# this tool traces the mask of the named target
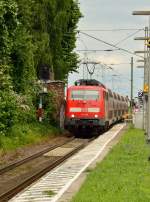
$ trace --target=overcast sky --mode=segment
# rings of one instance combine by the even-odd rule
[[[144,36],[144,31],[139,31],[138,33],[134,34],[138,30],[109,31],[86,31],[89,30],[100,30],[123,29],[141,29],[148,25],[148,17],[142,16],[132,16],[132,12],[135,10],[150,10],[150,2],[147,0],[79,0],[81,11],[84,17],[80,21],[78,27],[79,30],[85,30],[86,33],[110,43],[116,44],[123,39],[133,34],[135,35],[126,40],[118,44],[119,47],[127,49],[133,52],[136,50],[143,50],[145,44],[141,41],[134,41],[134,37],[139,36]],[[125,95],[130,95],[130,66],[130,62],[132,55],[126,53],[121,51],[115,50],[117,51],[109,52],[104,51],[96,52],[78,52],[81,59],[91,61],[101,62],[107,64],[119,64],[121,65],[115,65],[111,66],[114,70],[110,70],[106,68],[103,68],[99,65],[96,66],[95,72],[92,78],[94,78],[102,82],[107,86],[117,92],[121,93]],[[77,40],[77,46],[76,50],[100,50],[113,49],[111,47],[88,37],[80,33]],[[139,58],[133,55],[135,64],[134,65],[134,96],[138,96],[137,95],[138,90],[142,89],[143,81],[143,69],[136,68],[136,66],[141,64],[135,63]],[[89,76],[84,65],[81,65],[79,69],[79,74],[74,73],[69,76],[69,85],[72,85],[74,81],[80,78],[89,78]],[[127,64],[122,64],[119,63],[125,63]]]

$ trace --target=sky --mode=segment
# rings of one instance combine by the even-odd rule
[[[148,16],[133,16],[132,12],[136,10],[150,10],[150,4],[149,0],[79,0],[79,5],[83,16],[80,20],[78,26],[78,30],[81,31],[77,36],[77,41],[75,50],[79,55],[81,63],[85,61],[93,62],[97,62],[102,64],[106,64],[113,69],[111,69],[98,64],[95,68],[94,75],[93,73],[92,78],[100,81],[106,85],[106,86],[114,91],[123,95],[130,95],[130,87],[131,57],[134,56],[134,96],[136,97],[139,90],[143,89],[143,69],[136,68],[139,66],[143,66],[143,64],[137,63],[137,60],[142,58],[127,53],[119,50],[109,51],[105,51],[103,50],[114,49],[112,47],[86,36],[82,32],[93,36],[97,38],[112,44],[118,44],[117,46],[128,50],[132,52],[144,49],[144,41],[135,41],[134,38],[140,36],[144,36],[144,32],[142,29],[146,26],[148,26]],[[91,78],[87,72],[87,68],[84,64],[79,64],[78,73],[74,73],[69,75],[69,86],[73,84],[75,80],[83,78]],[[89,69],[92,71],[93,66],[89,64]],[[87,52],[83,52],[83,50],[90,50]],[[96,52],[91,50],[102,50]],[[124,41],[126,37],[130,37],[128,39]],[[100,30],[102,31],[95,31]]]

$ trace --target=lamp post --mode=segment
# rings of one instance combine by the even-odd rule
[[[146,117],[145,122],[146,122],[145,129],[147,135],[147,139],[149,143],[150,141],[150,47],[149,49],[147,45],[147,49],[145,46],[145,49],[143,53],[145,54],[144,59],[144,90],[145,88],[145,84],[148,88],[147,87],[148,91],[148,101],[147,103],[146,94],[145,97],[145,105],[146,109],[145,114]],[[148,16],[149,16],[150,19],[150,11],[135,11],[131,14],[135,15]],[[146,28],[145,31],[145,38],[141,40],[147,40],[147,38],[150,38],[149,29],[150,31],[150,25],[149,23],[149,28]],[[146,57],[146,61],[145,59]]]

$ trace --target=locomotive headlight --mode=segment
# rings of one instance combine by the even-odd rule
[[[95,115],[95,118],[98,118],[98,115]]]
[[[73,118],[76,116],[73,114],[70,116]]]

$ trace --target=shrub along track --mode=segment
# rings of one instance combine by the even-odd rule
[[[0,170],[0,201],[7,201],[23,189],[38,179],[52,169],[57,166],[65,160],[87,145],[92,139],[81,139],[69,138],[66,142],[62,144],[58,144],[49,148],[44,149],[44,150],[29,157],[16,162],[5,167]]]

